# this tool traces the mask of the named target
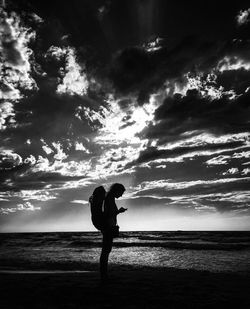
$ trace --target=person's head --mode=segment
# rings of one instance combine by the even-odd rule
[[[116,198],[118,198],[123,195],[124,191],[125,191],[125,187],[121,184],[119,183],[115,183],[113,184],[112,184],[109,190],[109,193],[113,195]]]

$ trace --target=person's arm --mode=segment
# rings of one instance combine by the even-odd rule
[[[117,210],[117,214],[125,212],[127,209],[128,208],[124,208],[122,207],[118,209]]]

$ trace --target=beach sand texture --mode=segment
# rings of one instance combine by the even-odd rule
[[[249,291],[250,283],[250,275],[234,274],[216,273],[185,270],[165,269],[152,269],[117,271],[110,271],[110,281],[105,285],[100,285],[98,272],[93,271],[80,273],[67,272],[63,273],[20,273],[0,274],[0,309],[29,308],[49,309],[56,308],[151,308],[243,308],[245,309],[250,308],[250,295]]]

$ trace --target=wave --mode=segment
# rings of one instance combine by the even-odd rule
[[[119,242],[114,242],[113,246],[114,248],[137,247],[148,247],[152,248],[155,247],[159,247],[169,249],[181,249],[204,250],[239,250],[246,249],[250,248],[250,244],[248,242],[247,244],[243,243],[207,243],[194,243],[172,242],[135,242],[131,243],[125,242],[121,242],[117,241]],[[101,247],[101,242],[81,241],[74,241],[69,244],[68,243],[68,247]]]

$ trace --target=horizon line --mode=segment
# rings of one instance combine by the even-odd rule
[[[181,230],[177,229],[179,230],[121,230],[120,233],[127,232],[250,232],[250,228],[249,230],[183,230],[185,229]],[[60,230],[62,231],[20,231],[14,232],[16,231],[11,232],[11,231],[8,232],[0,231],[0,234],[4,234],[17,233],[15,234],[21,233],[19,234],[28,233],[102,233],[99,231],[87,230],[81,231],[83,230],[66,231]]]

